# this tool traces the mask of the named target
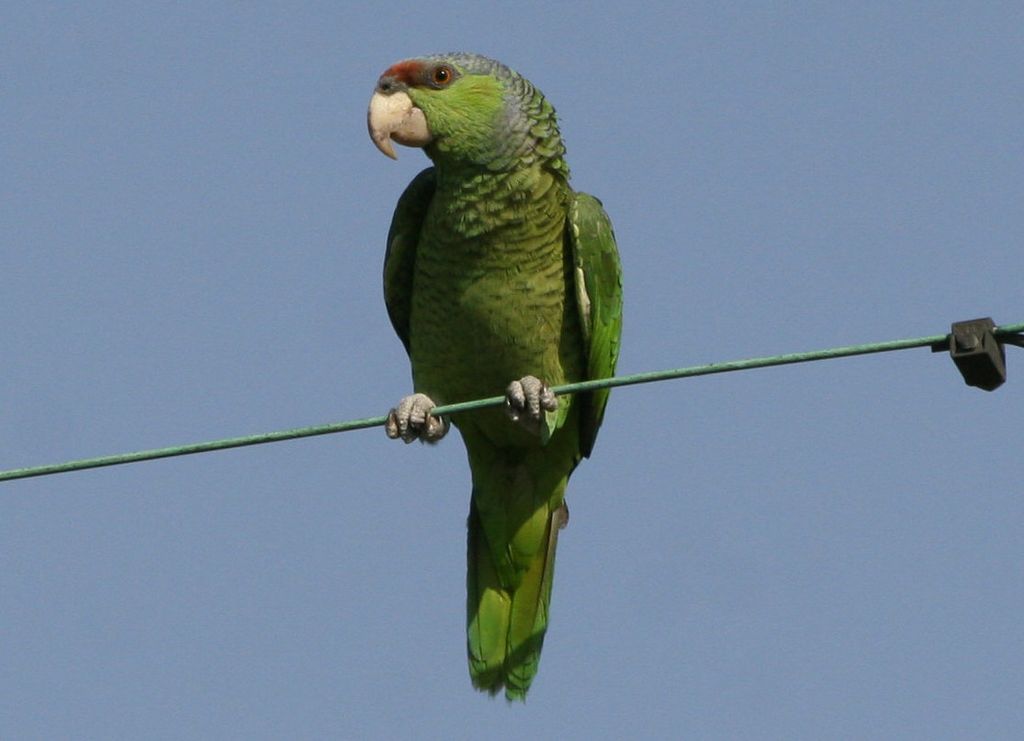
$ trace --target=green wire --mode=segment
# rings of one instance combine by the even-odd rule
[[[563,395],[608,388],[705,375],[907,349],[949,343],[949,334],[915,338],[724,362],[572,383],[551,388],[556,394]],[[19,479],[227,449],[343,432],[380,426],[386,422],[386,416],[374,417],[191,444],[76,460],[63,463],[0,471],[0,481]],[[435,407],[433,414],[448,415],[504,404],[504,395]],[[1024,332],[1024,323],[1000,326],[994,332],[997,337]]]

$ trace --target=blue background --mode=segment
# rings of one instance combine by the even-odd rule
[[[407,360],[387,321],[379,284],[385,234],[397,196],[426,160],[418,150],[400,149],[397,164],[379,155],[365,133],[365,107],[379,72],[414,54],[469,49],[503,60],[541,87],[559,110],[576,187],[601,197],[615,223],[627,282],[622,373],[946,332],[951,321],[990,315],[1003,324],[1024,321],[1021,281],[1024,249],[1024,10],[1019,3],[486,4],[437,1],[424,4],[5,3],[0,20],[0,469],[382,414],[410,388]],[[478,695],[470,687],[464,660],[464,532],[470,480],[457,435],[435,448],[389,442],[380,429],[0,485],[0,735],[4,738],[325,738],[388,737],[1011,738],[1024,726],[1022,352],[1008,347],[1010,382],[992,395],[965,386],[949,360],[927,349],[641,386],[615,391],[593,459],[580,467],[569,488],[572,522],[561,538],[551,623],[540,671],[525,707]]]

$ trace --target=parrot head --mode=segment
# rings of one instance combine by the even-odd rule
[[[436,164],[457,162],[499,170],[540,159],[558,163],[555,169],[567,171],[562,158],[564,152],[553,108],[531,83],[499,62],[474,54],[455,53],[408,59],[392,65],[378,79],[368,110],[368,127],[371,138],[380,151],[389,157],[396,158],[392,142],[423,149]]]

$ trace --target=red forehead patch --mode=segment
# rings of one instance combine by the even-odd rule
[[[391,77],[408,85],[413,85],[422,79],[423,69],[423,63],[416,60],[407,60],[396,63],[387,69],[382,76]]]

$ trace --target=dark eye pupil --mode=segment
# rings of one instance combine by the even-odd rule
[[[435,71],[435,80],[438,82],[446,82],[449,77],[449,71],[445,68],[440,68]]]

